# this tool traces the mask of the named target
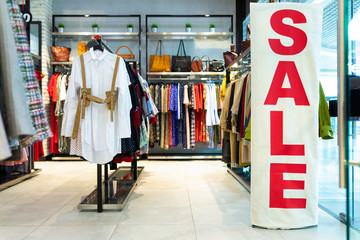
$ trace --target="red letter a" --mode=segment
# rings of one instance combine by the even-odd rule
[[[295,102],[295,105],[299,105],[308,106],[310,105],[303,86],[298,72],[295,63],[292,61],[280,61],[276,69],[268,94],[264,103],[266,105],[276,105],[279,98],[293,98]],[[289,80],[290,88],[282,88],[283,83],[287,74]]]

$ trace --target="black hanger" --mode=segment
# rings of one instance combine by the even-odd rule
[[[94,45],[93,48],[94,52],[96,50],[104,51],[103,47],[98,44],[96,45]]]

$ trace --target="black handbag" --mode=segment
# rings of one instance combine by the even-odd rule
[[[172,72],[191,72],[191,60],[190,56],[186,56],[185,48],[183,40],[180,40],[178,49],[177,54],[176,56],[172,56]],[[184,56],[179,56],[180,51],[181,52],[181,48]]]
[[[210,66],[210,72],[223,72],[224,70],[225,69],[222,61],[219,61],[214,59],[214,60],[211,61]]]

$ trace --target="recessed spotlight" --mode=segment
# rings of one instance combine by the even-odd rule
[[[210,17],[210,15],[208,14],[206,14],[205,17]]]
[[[83,16],[85,17],[89,17],[91,15],[87,14],[85,15]]]

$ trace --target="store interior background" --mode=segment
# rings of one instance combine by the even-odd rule
[[[199,14],[234,15],[233,23],[235,35],[234,42],[239,42],[239,37],[244,32],[241,28],[245,27],[249,19],[248,14],[249,8],[239,14],[244,17],[244,22],[240,19],[236,19],[236,4],[242,4],[240,0],[196,0],[171,1],[159,0],[121,1],[105,0],[101,1],[87,0],[80,0],[76,1],[70,0],[31,0],[31,10],[34,20],[42,21],[42,68],[46,76],[42,83],[42,88],[45,105],[50,101],[47,91],[48,77],[50,75],[50,57],[49,48],[52,44],[51,31],[52,14],[91,14],[118,15],[141,14],[141,40],[142,54],[141,61],[142,67],[141,72],[144,77],[146,73],[145,35],[146,33],[145,14],[195,15]],[[319,140],[319,202],[321,207],[335,217],[341,219],[341,213],[345,213],[346,200],[345,189],[339,188],[339,162],[337,140],[337,125],[336,118],[331,118],[334,134],[334,140]],[[322,44],[320,68],[321,66],[320,80],[328,100],[336,99],[337,95],[337,32],[336,28],[337,22],[337,0],[296,0],[280,2],[322,2],[324,6]],[[352,182],[351,186],[352,200],[351,209],[354,222],[353,227],[360,230],[360,188],[359,184],[360,176],[360,169],[356,167],[351,167],[351,176]],[[360,39],[351,33],[356,32],[355,27],[359,25],[356,15],[359,11],[360,1],[352,1],[351,7],[354,20],[350,23],[351,47],[352,51],[350,57],[351,61],[350,69],[352,75],[359,75],[357,64],[360,52],[356,47]],[[360,153],[360,144],[359,139],[360,125],[354,120],[350,126],[351,132],[351,159],[359,159]],[[218,51],[227,47],[222,43],[214,48],[214,52],[206,52],[211,58],[220,58],[223,50]],[[167,48],[172,50],[168,54],[174,54],[177,48],[177,40],[172,43],[166,43]],[[189,53],[200,46],[195,43],[191,46],[186,45]],[[156,50],[153,42],[149,47],[149,54]],[[227,30],[228,26],[219,24],[219,28]],[[157,21],[160,29],[166,24]],[[206,53],[199,50],[199,55]],[[245,6],[251,1],[247,0]],[[196,32],[196,26],[192,27]],[[170,27],[172,23],[167,26]]]

